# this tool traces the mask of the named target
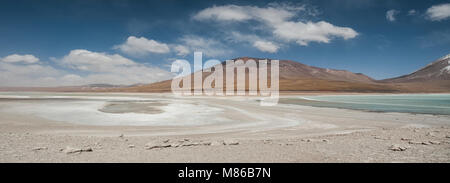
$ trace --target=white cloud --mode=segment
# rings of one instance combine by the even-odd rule
[[[310,42],[314,42],[329,43],[332,38],[336,37],[340,37],[346,40],[356,37],[359,34],[351,28],[335,26],[329,23],[324,21],[313,23],[315,22],[309,22],[305,23],[301,22],[285,22],[277,26],[274,31],[274,35],[280,38],[284,39],[288,41],[294,41],[299,44],[305,46]]]
[[[0,62],[0,86],[61,86],[80,85],[100,83],[128,85],[139,83],[150,83],[172,78],[173,74],[166,70],[156,67],[138,63],[117,54],[109,54],[89,51],[87,50],[80,49],[73,50],[67,55],[59,59],[53,59],[53,61],[60,65],[59,69],[47,64],[24,64]]]
[[[274,53],[278,51],[279,47],[279,46],[271,42],[259,41],[255,41],[257,42],[254,42],[253,46],[257,48],[261,51],[265,52]]]
[[[122,84],[149,83],[165,79],[169,79],[172,75],[168,71],[138,63],[117,54],[108,54],[79,49],[80,50],[73,50],[61,59],[59,61],[62,65],[81,71],[89,72],[87,76],[83,77],[83,82],[86,84],[99,83]]]
[[[273,5],[265,8],[253,7],[249,8],[251,9],[250,13],[253,15],[254,19],[258,19],[258,20],[270,25],[274,25],[276,26],[277,24],[285,22],[290,19],[296,16],[297,13],[306,9],[303,6],[297,7],[294,6],[290,7],[282,5],[276,4]]]
[[[174,45],[174,50],[175,50],[177,55],[180,56],[185,56],[190,53],[190,51],[188,47],[181,45],[176,45],[175,47]]]
[[[61,71],[58,70],[50,66],[41,65],[37,64],[29,64],[23,65],[25,64],[12,63],[0,62],[0,80],[3,82],[0,82],[0,86],[48,86],[52,84],[52,78],[57,78],[61,75]]]
[[[221,21],[243,21],[247,20],[252,19],[252,16],[247,12],[246,7],[234,5],[227,5],[223,6],[215,6],[208,8],[205,9],[199,12],[195,15],[193,17],[194,19],[199,20],[215,19]]]
[[[252,34],[242,34],[238,32],[234,31],[225,38],[235,43],[239,43],[241,42],[248,43],[252,46],[263,52],[275,53],[279,50],[280,46],[278,43],[275,43],[271,41],[266,40],[256,35]]]
[[[215,6],[208,8],[202,10],[193,16],[193,19],[202,21],[206,20],[225,21],[245,21],[258,19],[261,21],[265,21],[273,23],[280,22],[290,18],[294,17],[298,12],[306,10],[305,6],[297,6],[285,4],[272,3],[267,6],[269,7],[262,8],[254,6],[245,6],[231,5]]]
[[[427,9],[426,14],[428,19],[432,20],[433,21],[437,21],[444,20],[450,17],[450,3],[446,3],[446,4],[435,5]]]
[[[221,42],[213,39],[205,38],[193,35],[185,35],[187,36],[183,36],[180,40],[182,44],[185,48],[187,48],[193,52],[197,52],[198,51],[203,52],[203,54],[210,57],[214,57],[226,55],[232,53],[232,51],[226,46]]]
[[[161,54],[170,52],[169,46],[167,44],[158,42],[159,41],[152,40],[146,39],[148,38],[142,37],[138,38],[133,36],[129,36],[126,42],[120,45],[113,46],[115,47],[113,48],[118,49],[124,53],[131,55],[139,56],[146,55],[150,53],[156,53]]]
[[[3,58],[0,58],[0,61],[10,63],[21,63],[30,64],[39,62],[39,59],[33,55],[28,54],[22,55],[17,54],[14,54],[7,56]]]
[[[410,15],[414,15],[418,12],[414,9],[412,9],[408,11],[408,15],[412,16]]]
[[[399,11],[392,9],[390,11],[389,9],[386,13],[386,18],[387,20],[392,22],[396,20],[395,16],[399,13]]]
[[[234,5],[214,6],[203,10],[194,15],[193,18],[200,21],[211,20],[221,22],[229,22],[236,21],[241,22],[253,20],[259,22],[268,29],[272,31],[272,33],[275,37],[287,42],[294,41],[301,45],[306,45],[310,42],[316,42],[329,43],[331,39],[339,37],[346,39],[350,39],[355,37],[359,34],[351,28],[336,26],[324,21],[315,22],[307,21],[296,21],[292,20],[298,15],[298,13],[306,10],[305,6],[291,6],[284,4],[278,4],[270,4],[268,7],[262,8],[254,6],[242,6]]]
[[[128,59],[117,54],[110,55],[105,53],[92,52],[87,50],[79,49],[70,51],[69,55],[64,56],[60,61],[64,65],[74,69],[85,71],[100,72],[106,72],[111,71],[112,67],[121,66],[131,66],[136,64],[136,63]]]

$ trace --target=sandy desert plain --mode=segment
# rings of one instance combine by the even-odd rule
[[[259,106],[258,97],[192,97],[178,97],[168,93],[78,93],[48,92],[1,92],[0,97],[0,162],[450,162],[450,115],[379,112],[298,105],[283,102],[287,99],[319,94],[309,93],[293,93],[280,96],[280,103],[275,106]]]

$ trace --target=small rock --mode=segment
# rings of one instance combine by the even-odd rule
[[[413,139],[409,138],[401,138],[402,141],[411,141]]]
[[[405,147],[397,145],[392,145],[392,147],[391,145],[389,149],[393,151],[404,151],[408,148],[406,147]]]
[[[438,145],[442,143],[438,141],[429,141],[430,144]]]
[[[67,154],[79,153],[84,152],[92,152],[93,150],[93,149],[89,147],[83,148],[75,148],[67,146],[66,148],[62,149],[59,150]]]
[[[373,137],[376,139],[383,140],[390,140],[390,138],[381,137],[377,136]]]
[[[129,147],[127,148],[134,148],[136,146],[132,144],[131,144],[127,146]]]
[[[124,137],[124,134],[120,134],[119,137],[122,138]]]
[[[440,144],[440,142],[436,141],[425,141],[421,142],[417,141],[409,141],[409,144],[414,144],[418,145],[416,144],[427,145],[436,144]]]
[[[407,143],[412,144],[422,144],[422,142],[414,141],[410,141]]]
[[[171,143],[171,147],[178,147],[183,146],[184,141],[179,141]]]
[[[413,129],[413,132],[419,132],[419,130],[417,129]]]
[[[435,137],[435,134],[432,132],[427,132],[426,135],[427,136]]]
[[[229,139],[230,140],[225,140],[224,143],[224,145],[238,145],[239,143],[239,142],[235,140]]]
[[[166,148],[172,146],[169,144],[165,144],[154,142],[150,142],[145,145],[145,149],[149,150],[157,148]]]
[[[49,149],[46,147],[38,147],[31,149],[34,151],[45,150]]]
[[[82,147],[81,152],[91,152],[94,150],[90,147],[85,147],[87,148],[83,148]]]
[[[450,138],[450,135],[447,135],[446,138]]]
[[[167,139],[163,141],[163,143],[167,143],[171,140],[169,139]]]
[[[67,146],[66,148],[60,150],[63,152],[67,154],[80,153],[82,152],[82,150],[78,148],[75,148]]]
[[[200,143],[196,142],[185,142],[187,143],[183,143],[182,146],[195,146],[202,145]]]
[[[326,139],[303,139],[300,141],[307,142],[327,142],[330,140]]]
[[[211,142],[203,142],[202,145],[207,146],[209,146],[213,143]]]

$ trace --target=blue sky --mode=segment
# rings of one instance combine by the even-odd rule
[[[295,60],[309,65],[360,72],[377,79],[393,77],[412,72],[434,60],[450,53],[450,5],[447,1],[431,0],[344,0],[268,1],[126,1],[122,0],[100,1],[41,1],[5,0],[0,3],[0,86],[11,86],[34,85],[41,86],[101,83],[127,84],[152,82],[170,77],[169,66],[176,59],[186,59],[193,62],[193,51],[203,51],[207,60],[211,58],[222,60],[245,56]]]

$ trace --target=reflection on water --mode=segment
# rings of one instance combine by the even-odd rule
[[[300,96],[293,97],[281,98],[279,103],[286,104],[304,105],[318,107],[325,107],[340,108],[362,110],[380,112],[403,112],[410,113],[433,114],[450,115],[450,94],[404,94],[400,95],[346,95],[312,96],[298,97]]]

